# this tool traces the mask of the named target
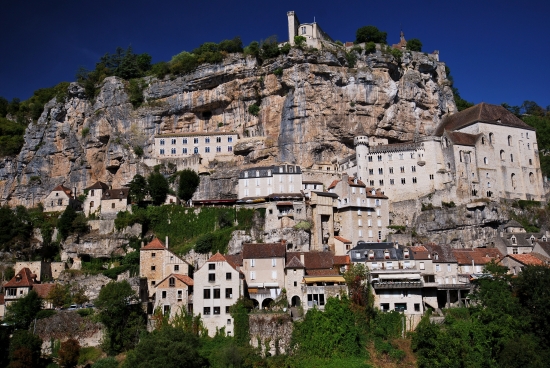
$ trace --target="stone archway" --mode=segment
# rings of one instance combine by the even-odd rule
[[[301,300],[299,296],[296,295],[291,298],[291,306],[293,307],[297,307],[301,306]]]
[[[265,298],[262,302],[262,309],[269,308],[273,302],[273,299],[269,298]]]

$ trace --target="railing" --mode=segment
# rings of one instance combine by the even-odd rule
[[[452,290],[461,289],[468,289],[472,286],[471,285],[468,281],[468,283],[464,283],[448,284],[438,284],[437,287],[439,289],[444,289],[442,290],[449,289],[454,289]]]
[[[423,286],[423,282],[421,281],[386,281],[382,282],[374,282],[372,286],[376,289],[392,289],[413,288],[422,288]]]
[[[332,294],[337,293],[340,289],[345,288],[345,285],[330,285],[326,286],[306,286],[305,291],[306,294],[323,294],[327,293],[327,292]]]

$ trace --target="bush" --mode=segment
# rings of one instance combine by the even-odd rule
[[[274,74],[277,76],[282,76],[283,74],[283,70],[282,68],[278,68],[274,70],[273,73]]]
[[[374,53],[376,50],[376,45],[375,43],[371,41],[372,42],[368,42],[365,44],[365,48],[366,54]]]
[[[78,364],[80,365],[84,365],[88,363],[97,361],[102,354],[102,352],[99,348],[93,347],[82,347],[80,350],[80,354]]]
[[[90,132],[90,128],[88,127],[84,127],[82,130],[81,134],[83,138],[87,136],[89,133]]]
[[[43,309],[37,313],[35,318],[38,320],[39,319],[43,319],[48,318],[56,314],[57,313],[55,310],[49,309]]]
[[[346,58],[348,65],[349,68],[354,68],[355,66],[356,60],[357,62],[357,57],[355,53],[353,52],[349,52],[351,53],[346,53]]]
[[[356,43],[370,42],[386,44],[387,33],[379,31],[377,27],[370,25],[359,28],[356,32]]]
[[[92,366],[92,368],[118,368],[119,364],[117,360],[113,357],[108,357],[96,361]]]
[[[80,345],[78,341],[74,337],[62,342],[58,352],[60,365],[64,367],[74,367],[78,364],[80,352]]]
[[[136,155],[136,156],[141,157],[143,156],[144,152],[143,148],[140,146],[135,146],[134,145],[133,150]]]
[[[248,108],[248,112],[252,115],[257,116],[259,115],[260,107],[255,103],[253,104],[251,104]]]
[[[143,91],[146,87],[146,83],[141,79],[131,79],[128,85],[128,89],[129,99],[130,103],[132,104],[134,108],[140,107],[144,100]]]
[[[294,39],[294,44],[298,47],[300,48],[305,45],[307,40],[306,37],[302,36],[295,36]]]
[[[408,40],[407,43],[406,48],[407,50],[421,52],[422,50],[422,44],[420,40],[415,38]]]
[[[448,208],[452,208],[456,207],[456,204],[453,202],[455,201],[447,202],[442,201],[442,206]]]

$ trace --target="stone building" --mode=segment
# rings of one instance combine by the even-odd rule
[[[118,212],[131,210],[131,204],[129,200],[129,188],[121,188],[119,189],[111,189],[103,191],[101,199],[101,215],[117,214]]]
[[[83,206],[84,215],[88,216],[93,213],[98,213],[100,210],[101,202],[103,195],[103,193],[109,190],[109,186],[101,181],[96,181],[92,186],[85,188],[85,192],[87,195],[84,201]]]
[[[549,266],[550,258],[541,255],[542,254],[534,253],[535,252],[527,254],[509,254],[503,257],[499,262],[499,264],[508,268],[510,274],[514,275],[518,275],[522,271],[525,266]]]
[[[24,267],[18,272],[17,272],[13,278],[3,285],[4,291],[4,304],[6,308],[18,299],[27,296],[30,291],[33,290],[37,293],[40,298],[45,299],[55,284],[51,283],[40,283],[37,279],[37,275],[31,272],[29,268]],[[44,308],[51,308],[51,304],[44,300]]]
[[[294,36],[302,36],[306,38],[306,42],[307,46],[319,49],[321,49],[323,44],[328,42],[332,43],[333,41],[329,35],[323,31],[320,27],[315,21],[312,23],[300,23],[297,16],[294,11],[287,11],[288,23],[288,27],[289,41],[290,45],[294,46]]]
[[[147,286],[149,297],[153,297],[156,290],[155,286],[170,274],[189,275],[189,264],[185,261],[173,253],[157,238],[155,238],[148,244],[140,249],[140,277],[147,280]]]
[[[496,237],[490,240],[491,247],[497,248],[503,255],[512,254],[524,254],[532,252],[536,242],[540,241],[545,242],[547,239],[545,232],[537,232],[535,233],[527,232],[521,224],[514,220],[510,220],[498,229],[498,232]]]
[[[158,283],[154,288],[155,301],[154,302],[153,309],[160,308],[164,314],[172,318],[183,310],[183,311],[193,313],[193,289],[194,283],[193,279],[186,275],[178,274],[170,274],[163,280]]]
[[[312,222],[312,226],[310,230],[311,234],[311,243],[310,250],[317,251],[321,251],[328,250],[333,243],[334,229],[334,210],[338,196],[337,194],[333,193],[312,191],[310,194],[310,199],[309,203]]]
[[[233,156],[233,148],[238,139],[238,134],[230,132],[184,132],[158,135],[154,136],[154,157],[159,159],[178,158],[186,158],[196,154],[209,161],[221,156]]]
[[[239,173],[238,192],[238,199],[249,198],[266,197],[272,194],[276,193],[280,194],[285,193],[300,193],[302,186],[302,174],[300,166],[283,164],[285,165],[277,165],[262,167],[256,167],[244,170]]]
[[[77,202],[74,197],[74,193],[68,188],[67,188],[62,185],[57,185],[44,200],[44,212],[61,212],[65,210],[68,205],[76,206]]]
[[[218,253],[210,258],[202,267],[195,271],[193,279],[194,284],[193,307],[193,315],[201,315],[202,320],[210,336],[214,336],[219,329],[224,328],[227,335],[234,335],[234,321],[230,313],[230,308],[244,292],[243,278],[241,278],[241,273],[237,270],[237,266],[229,261],[222,254]]]
[[[492,261],[497,262],[504,257],[499,250],[495,248],[475,248],[471,249],[453,249],[452,252],[457,261],[458,267],[458,274],[470,275],[475,274],[480,274],[484,273],[485,265]]]
[[[389,225],[389,208],[388,197],[383,194],[380,189],[376,189],[372,187],[368,187],[359,179],[343,174],[341,180],[336,180],[328,186],[329,193],[336,193],[338,196],[335,218],[335,234],[349,240],[354,244],[360,241],[380,241],[385,240],[388,232],[387,226]]]
[[[248,289],[248,293],[256,306],[263,308],[267,307],[280,295],[281,291],[284,287],[285,263],[285,258],[286,250],[285,243],[260,244],[243,244],[242,253],[243,262],[242,271],[244,275]]]
[[[338,161],[340,171],[355,175],[367,185],[380,187],[393,203],[403,201],[414,200],[440,191],[439,201],[464,203],[476,198],[496,198],[544,200],[544,195],[535,130],[503,107],[482,103],[445,118],[438,126],[432,135],[420,136],[412,142],[390,144],[386,139],[368,137],[359,125],[354,141],[356,154]]]

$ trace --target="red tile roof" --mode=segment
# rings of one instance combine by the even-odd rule
[[[57,185],[52,191],[52,192],[57,191],[62,191],[69,196],[71,195],[72,191],[68,188],[67,188],[62,185]]]
[[[496,125],[507,126],[530,130],[535,130],[525,123],[508,110],[501,106],[493,105],[485,103],[481,103],[447,117],[439,124],[435,131],[435,135],[440,136],[444,133],[445,130],[450,131],[457,130],[475,123],[478,122],[488,123]]]
[[[381,189],[377,189],[375,190],[375,194],[372,194],[372,190],[376,189],[373,187],[369,187],[367,188],[366,189],[366,196],[369,198],[375,198],[388,199],[388,197],[384,195]]]
[[[326,276],[339,275],[339,271],[336,269],[306,269],[306,275],[309,276]]]
[[[349,240],[340,236],[334,236],[334,239],[336,239],[342,242],[347,244],[351,244],[353,242]]]
[[[148,244],[142,248],[140,249],[143,250],[164,250],[166,249],[163,243],[157,238],[155,238]]]
[[[106,184],[100,181],[96,181],[92,186],[85,188],[85,190],[96,189],[105,190],[109,190],[109,186]]]
[[[327,189],[331,189],[336,187],[336,185],[341,181],[339,180],[334,180],[328,187]]]
[[[45,284],[34,284],[32,288],[32,290],[36,291],[38,295],[42,298],[46,298],[50,292],[52,288],[57,284],[54,283],[49,283]]]
[[[217,252],[217,253],[210,257],[207,262],[224,262],[228,261],[226,259],[221,253]]]
[[[483,265],[488,263],[492,260],[498,260],[503,257],[501,253],[498,249],[494,248],[475,248],[471,249],[453,249],[452,253],[457,260],[458,264],[471,265],[473,260],[475,265]]]
[[[242,254],[238,253],[240,254],[229,255],[229,254],[224,256],[226,260],[229,264],[233,266],[233,268],[237,269],[237,267],[242,267],[243,263]]]
[[[335,256],[333,257],[334,263],[334,265],[349,265],[350,263],[350,259],[349,255],[343,255],[341,256]]]
[[[362,181],[358,179],[356,181],[358,182],[355,182],[355,177],[348,176],[348,184],[349,186],[362,187],[366,187],[366,186]]]
[[[255,259],[266,258],[285,257],[286,249],[285,244],[281,243],[268,243],[264,244],[260,243],[256,244],[249,243],[247,244],[243,244],[242,247],[243,251],[242,252],[244,259]]]
[[[4,287],[31,287],[34,285],[36,276],[30,270],[30,269],[25,267],[20,270],[11,280],[4,285]]]
[[[539,266],[546,265],[543,261],[532,254],[509,254],[508,256],[513,259],[525,265],[535,265]]]

